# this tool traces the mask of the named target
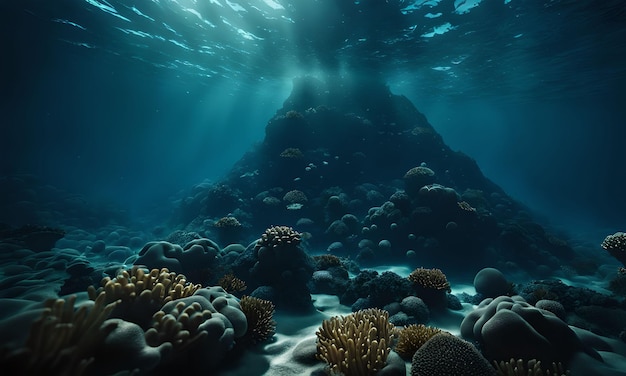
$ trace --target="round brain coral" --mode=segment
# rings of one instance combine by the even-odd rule
[[[435,174],[434,171],[427,167],[423,166],[420,166],[409,169],[405,174],[404,177],[405,189],[408,195],[414,195],[418,193],[420,188],[426,185],[433,183]]]
[[[307,203],[308,199],[304,192],[303,192],[299,190],[292,190],[288,192],[283,196],[283,200],[291,204],[302,204]]]
[[[447,376],[451,375],[466,376],[496,376],[495,370],[489,363],[472,344],[446,332],[442,332],[433,336],[423,345],[416,352],[412,359],[411,376]]]
[[[601,247],[606,250],[615,258],[619,261],[626,267],[626,233],[622,232],[616,232],[615,234],[607,236],[601,244]]]
[[[240,222],[236,218],[231,216],[226,216],[228,217],[223,217],[218,220],[214,223],[214,226],[218,228],[238,228],[242,226]]]

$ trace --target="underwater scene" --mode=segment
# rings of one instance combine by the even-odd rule
[[[225,376],[298,375],[467,376],[510,375],[626,376],[626,2],[615,0],[0,0],[2,51],[0,125],[0,368],[3,375],[168,375],[172,373]]]

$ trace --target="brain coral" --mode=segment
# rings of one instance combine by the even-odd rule
[[[411,372],[411,376],[485,376],[496,375],[495,370],[489,363],[472,344],[448,333],[443,332],[433,336],[416,351],[412,359]]]
[[[283,198],[284,201],[290,204],[302,204],[307,203],[308,199],[304,192],[297,190],[291,190],[284,195]]]
[[[433,183],[435,174],[434,171],[427,167],[423,166],[419,166],[410,169],[405,173],[404,178],[405,187],[407,194],[412,195],[416,194],[420,188],[426,185]]]
[[[492,268],[482,268],[475,276],[473,284],[477,292],[485,297],[489,297],[493,298],[501,295],[505,295],[510,289],[510,285],[503,274],[498,269]]]
[[[477,308],[466,316],[461,325],[461,334],[464,338],[474,340],[480,344],[484,354],[491,360],[528,359],[536,359],[548,364],[559,361],[566,362],[577,352],[584,351],[590,355],[597,358],[597,353],[584,347],[581,341],[570,327],[555,315],[550,312],[536,308],[529,304],[520,296],[501,296],[494,299],[489,298],[482,301]]]
[[[175,350],[168,361],[168,366],[173,365],[185,366],[198,372],[207,372],[219,364],[228,351],[232,349],[236,339],[244,336],[248,328],[247,320],[237,299],[233,295],[226,293],[220,286],[198,289],[192,296],[169,302],[164,305],[161,310],[154,315],[153,327],[146,332],[146,342],[152,346],[158,346],[164,343],[171,343]]]

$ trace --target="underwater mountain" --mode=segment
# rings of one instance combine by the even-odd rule
[[[217,375],[626,375],[626,248],[623,161],[626,68],[626,7],[619,1],[412,1],[148,0],[141,2],[93,0],[1,2],[0,19],[6,64],[3,74],[0,208],[0,368],[16,375],[158,375],[178,372]]]

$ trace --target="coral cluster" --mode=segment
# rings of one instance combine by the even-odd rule
[[[239,303],[247,319],[248,323],[248,329],[245,335],[242,339],[242,342],[254,344],[262,342],[272,337],[275,333],[276,323],[273,319],[274,309],[274,304],[270,301],[248,296],[243,296]]]
[[[246,283],[242,280],[238,278],[231,273],[228,273],[221,277],[217,284],[222,287],[225,291],[232,294],[243,291],[247,288]]]
[[[400,356],[406,359],[410,359],[421,346],[432,337],[442,331],[438,328],[426,326],[422,324],[411,324],[413,325],[406,326],[401,330],[398,337],[398,341],[396,345],[395,350]]]
[[[47,301],[41,317],[33,323],[24,347],[0,356],[0,364],[4,370],[19,370],[19,374],[30,374],[34,375],[43,374],[76,375],[84,374],[88,368],[93,362],[96,355],[97,347],[111,331],[111,327],[103,324],[118,302],[106,304],[104,294],[101,294],[95,301],[92,307],[82,306],[76,311],[74,307],[76,296],[72,295],[67,300],[59,299]]]
[[[316,270],[325,270],[331,267],[336,267],[341,266],[341,259],[335,255],[329,254],[324,254],[313,256],[313,259],[316,263]]]
[[[237,228],[242,226],[238,219],[232,216],[227,216],[221,218],[214,223],[214,226],[218,228]]]
[[[200,325],[212,317],[211,311],[202,308],[200,304],[196,302],[189,305],[182,301],[177,303],[174,309],[167,314],[163,311],[159,311],[153,315],[153,327],[148,330],[145,335],[147,343],[152,346],[158,346],[163,343],[168,342],[172,344],[174,349],[178,351],[183,351],[187,348],[192,346],[207,334],[200,329]]]
[[[526,362],[520,359],[517,360],[511,359],[508,361],[493,362],[498,376],[566,376],[570,374],[569,370],[564,370],[562,363],[552,363],[552,368],[543,369],[540,361],[533,359]]]
[[[97,289],[92,286],[88,286],[88,295],[91,300],[95,300],[102,296],[106,303],[120,301],[111,315],[137,324],[144,328],[148,327],[151,315],[155,312],[164,304],[171,301],[193,295],[201,286],[187,281],[184,275],[171,272],[167,269],[153,269],[148,272],[141,268],[135,266],[129,270],[123,270],[113,279],[106,277],[102,279],[101,286]]]
[[[448,291],[450,290],[450,285],[445,274],[439,269],[434,268],[432,269],[421,268],[421,267],[412,271],[407,278],[415,284],[421,287],[433,290]]]
[[[158,346],[165,343],[171,343],[174,350],[167,363],[167,367],[176,367],[185,366],[195,370],[199,373],[206,373],[215,368],[233,347],[236,340],[244,336],[248,329],[248,323],[236,297],[227,293],[219,286],[200,288],[193,295],[167,303],[157,312],[153,316],[152,327],[146,331],[146,341],[152,346]]]
[[[292,227],[284,226],[272,226],[266,230],[256,244],[256,248],[267,247],[271,248],[296,246],[300,244],[301,240],[301,234],[293,229]]]
[[[601,247],[606,250],[615,258],[619,261],[626,267],[626,233],[622,232],[617,232],[617,233],[610,235],[605,238],[601,244]]]
[[[89,286],[88,293],[91,300],[96,300],[99,294],[104,293],[105,297],[107,303],[119,300],[123,302],[131,301],[138,299],[145,301],[153,300],[161,305],[170,301],[192,295],[202,286],[188,282],[184,275],[171,272],[167,268],[159,269],[152,269],[148,273],[143,269],[135,266],[131,269],[122,271],[113,279],[106,277],[102,279],[100,288],[96,289],[92,286]]]
[[[343,317],[334,317],[323,321],[322,325],[316,333],[317,337],[317,356],[328,363],[331,373],[341,373],[347,376],[366,375],[372,375],[379,371],[385,364],[390,351],[390,347],[394,326],[388,322],[388,312],[380,309],[365,309]]]
[[[280,157],[285,158],[290,158],[299,159],[303,157],[303,155],[302,151],[298,148],[287,148],[280,153]]]

